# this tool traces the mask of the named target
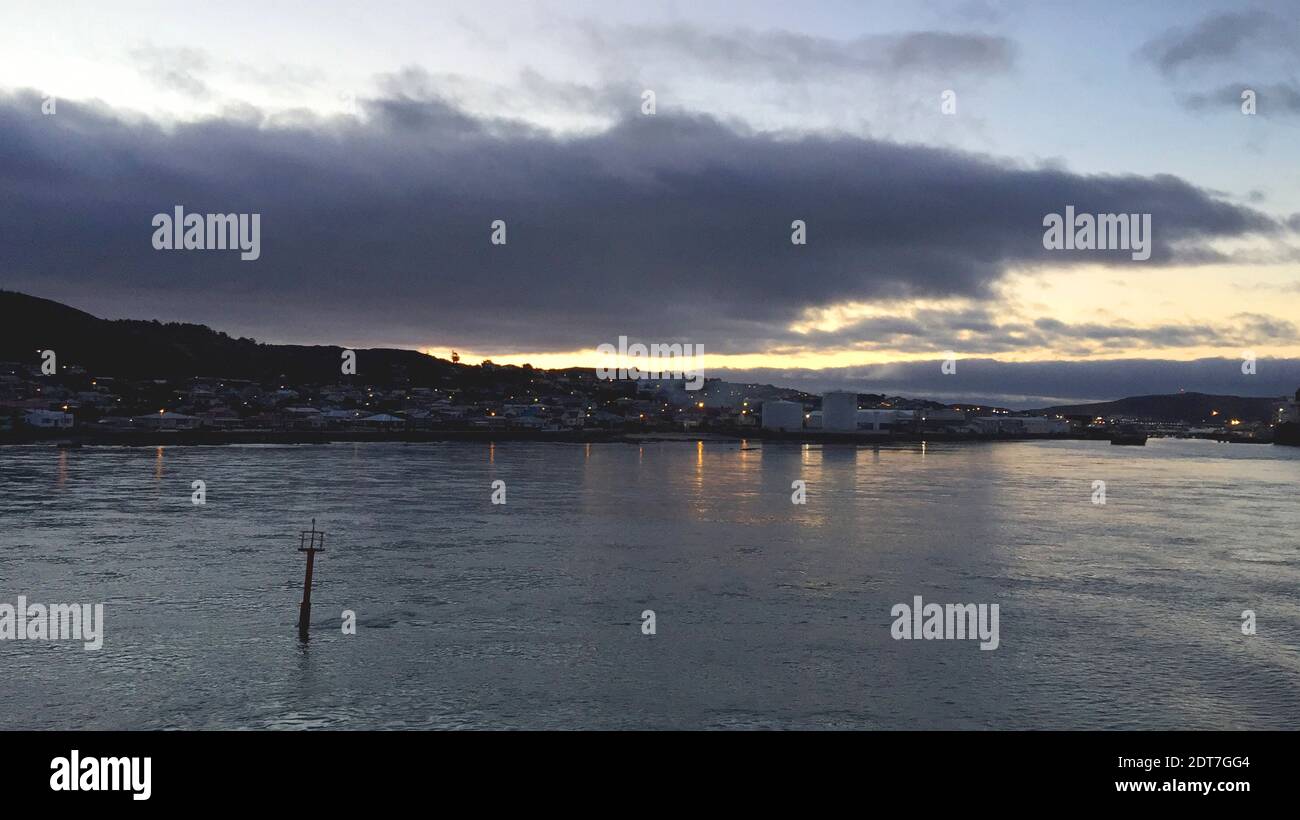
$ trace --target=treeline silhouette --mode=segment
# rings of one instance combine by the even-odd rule
[[[300,383],[336,382],[340,377],[343,347],[263,344],[249,338],[235,338],[201,324],[137,320],[106,320],[57,302],[12,291],[0,291],[0,360],[39,365],[41,350],[54,349],[59,367],[82,366],[93,375],[143,379],[175,379],[204,376],[257,380],[278,379]],[[358,351],[358,377],[375,385],[406,377],[413,383],[437,383],[450,374],[466,377],[478,369],[409,350],[377,348]]]

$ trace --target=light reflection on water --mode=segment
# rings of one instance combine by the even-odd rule
[[[467,727],[1300,728],[1300,574],[1295,536],[1300,450],[1155,439],[1144,449],[1078,442],[858,447],[723,441],[630,445],[462,444],[121,448],[0,447],[0,602],[105,602],[106,648],[95,653],[67,643],[0,642],[7,683],[0,728]],[[1001,606],[1001,649],[983,653],[971,642],[890,640],[890,607],[917,594],[939,603],[986,602]],[[331,547],[317,559],[312,643],[298,646],[294,630],[303,569],[296,533],[315,516]],[[1258,612],[1259,635],[1240,635],[1243,609]],[[357,611],[358,635],[340,635],[341,610]],[[508,505],[489,503],[493,478],[508,482]],[[640,634],[639,612],[656,610],[658,635]],[[190,481],[206,481],[208,505],[192,506]],[[807,481],[807,505],[790,504],[795,479]],[[1095,479],[1107,481],[1107,505],[1090,503]]]

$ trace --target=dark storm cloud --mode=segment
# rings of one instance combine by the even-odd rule
[[[104,316],[140,316],[139,294],[148,294],[155,314],[277,340],[419,345],[436,340],[486,352],[569,350],[627,336],[702,342],[711,350],[759,351],[807,307],[848,300],[960,296],[992,300],[992,284],[1015,266],[1107,261],[1139,277],[1148,265],[1219,259],[1207,240],[1284,230],[1257,210],[1227,202],[1174,176],[1083,176],[1052,168],[1029,168],[946,150],[842,136],[760,134],[704,116],[633,116],[597,134],[563,138],[511,121],[478,119],[434,97],[418,71],[393,76],[381,97],[365,102],[367,118],[320,118],[300,112],[267,122],[248,109],[239,117],[165,127],[61,99],[56,116],[43,116],[34,92],[0,97],[0,223],[4,225],[0,285],[70,302]],[[1082,212],[1152,213],[1156,245],[1150,263],[1132,263],[1128,253],[1044,251],[1043,214],[1062,212],[1067,204]],[[261,259],[247,263],[228,251],[153,251],[151,218],[178,205],[193,213],[261,213]],[[499,218],[508,224],[508,245],[489,244],[490,223]],[[792,246],[789,227],[794,219],[807,221],[808,245]]]
[[[1020,409],[1070,403],[1113,400],[1127,396],[1165,394],[1186,390],[1214,394],[1271,397],[1293,395],[1300,382],[1300,359],[1259,359],[1255,376],[1241,373],[1241,359],[1208,358],[1191,361],[1175,361],[1140,359],[1077,361],[1005,362],[988,359],[959,359],[954,374],[942,374],[939,360],[820,370],[754,369],[710,373],[731,381],[773,383],[814,392],[835,389],[1007,406]]]

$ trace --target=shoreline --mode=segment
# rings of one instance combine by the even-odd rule
[[[621,443],[721,441],[755,440],[765,442],[807,444],[875,444],[941,442],[1073,441],[1109,441],[1106,437],[1084,434],[1037,435],[946,433],[784,433],[757,431],[744,433],[708,431],[692,432],[561,431],[495,430],[387,431],[272,431],[268,430],[87,432],[48,430],[32,430],[19,433],[0,433],[0,446],[45,444],[63,447],[100,446],[139,447],[172,446],[224,446],[246,444],[311,444],[393,442],[416,443],[449,442],[477,442],[486,443],[519,441],[573,443]],[[1269,442],[1241,439],[1230,442],[1264,444]]]

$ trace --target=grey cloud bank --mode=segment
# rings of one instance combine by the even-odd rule
[[[1250,48],[1265,45],[1286,48],[1291,46],[1283,32],[1278,30],[1281,23],[1276,17],[1264,11],[1252,9],[1218,14],[1206,17],[1193,25],[1176,27],[1145,44],[1139,53],[1166,73],[1174,73],[1184,68],[1206,64],[1229,62],[1239,58]]]
[[[907,362],[818,370],[778,369],[714,370],[709,373],[730,381],[770,383],[816,392],[839,389],[927,398],[950,402],[966,402],[1026,409],[1061,404],[1112,400],[1127,396],[1177,393],[1183,390],[1214,394],[1271,397],[1292,395],[1300,383],[1300,359],[1259,359],[1257,375],[1242,375],[1240,359],[1210,358],[1187,361],[1140,359],[1071,361],[1010,362],[975,358],[959,360],[954,375],[941,374],[939,360]]]
[[[619,66],[659,58],[678,64],[753,80],[756,73],[783,82],[825,81],[828,76],[846,74],[890,77],[981,72],[1000,73],[1013,69],[1017,51],[1016,44],[1006,37],[974,33],[922,31],[860,37],[845,41],[787,31],[757,31],[738,29],[727,32],[708,31],[686,24],[655,26],[607,26],[588,22],[579,26],[584,51],[597,54],[605,63]]]
[[[265,122],[250,114],[165,128],[97,106],[61,100],[57,117],[43,117],[34,91],[0,96],[0,215],[9,237],[4,249],[4,286],[74,302],[100,315],[140,315],[129,293],[149,291],[152,311],[280,341],[374,339],[418,345],[439,338],[473,349],[523,352],[585,348],[614,337],[692,338],[719,352],[751,352],[776,337],[806,308],[847,300],[957,296],[992,300],[991,286],[1014,267],[1080,262],[1131,265],[1127,252],[1047,252],[1040,241],[1042,216],[1068,204],[1094,212],[1151,212],[1156,226],[1151,265],[1221,260],[1209,243],[1218,238],[1283,232],[1287,228],[1258,210],[1232,204],[1173,176],[1085,176],[926,147],[839,136],[756,133],[700,115],[639,117],[634,113],[600,134],[562,138],[510,120],[474,118],[433,95],[414,72],[395,76],[382,97],[364,101],[365,118],[297,116]],[[253,266],[215,254],[158,254],[151,250],[149,218],[179,204],[192,213],[262,213],[262,258]],[[498,218],[509,224],[509,245],[490,246],[488,225]],[[793,218],[808,223],[808,245],[791,246],[788,227]]]
[[[940,352],[956,349],[972,356],[1010,353],[1027,349],[1067,349],[1075,356],[1104,356],[1117,345],[1134,344],[1166,348],[1191,347],[1202,345],[1243,349],[1268,344],[1289,345],[1300,339],[1300,330],[1293,322],[1261,314],[1237,313],[1218,326],[1195,322],[1141,326],[1120,322],[1092,322],[1070,323],[1047,316],[1030,321],[1000,318],[994,306],[969,308],[920,310],[913,316],[876,316],[856,321],[834,331],[811,331],[804,334],[787,333],[768,342],[775,345],[807,344],[813,348],[850,348],[866,351],[914,350]]]
[[[1295,16],[1295,4],[1281,3],[1274,11],[1258,8],[1238,10],[1206,16],[1194,24],[1174,27],[1146,42],[1138,51],[1138,58],[1151,64],[1170,80],[1194,80],[1203,86],[1180,95],[1180,103],[1190,110],[1239,113],[1244,88],[1257,91],[1259,116],[1300,114],[1300,88],[1296,83],[1296,71],[1300,64],[1300,25]],[[1235,76],[1224,78],[1224,70],[1232,70]],[[1239,80],[1225,85],[1223,79]]]

